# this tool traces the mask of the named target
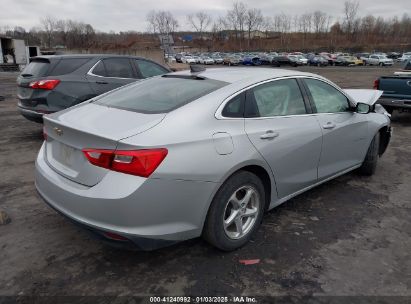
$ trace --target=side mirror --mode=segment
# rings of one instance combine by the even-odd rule
[[[363,114],[368,114],[371,110],[371,106],[369,104],[361,103],[357,103],[355,110],[356,113]]]

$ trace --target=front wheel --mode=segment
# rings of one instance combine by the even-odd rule
[[[240,171],[229,178],[220,188],[212,201],[207,217],[203,232],[203,237],[210,243],[221,250],[230,251],[240,248],[249,241],[260,226],[265,207],[265,194],[264,187],[261,181],[255,174],[245,171]]]
[[[374,174],[376,170],[379,154],[378,156],[379,149],[380,137],[380,133],[377,133],[374,137],[370,145],[363,163],[361,167],[359,168],[359,172],[361,175],[370,176]]]

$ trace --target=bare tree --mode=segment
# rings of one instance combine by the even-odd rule
[[[312,27],[312,21],[313,17],[311,13],[304,13],[306,14],[302,14],[299,18],[299,31],[304,34],[303,35],[302,44],[302,48],[305,49],[307,37],[308,33],[311,31]]]
[[[244,31],[246,22],[247,8],[245,4],[241,2],[234,2],[233,5],[232,9],[227,12],[226,23],[230,28],[234,30],[236,38],[236,39],[240,38],[240,50],[242,47],[242,41],[244,37]]]
[[[359,6],[359,1],[357,0],[349,0],[344,2],[344,17],[343,26],[346,32],[348,37],[352,37],[354,31],[354,27],[357,17]]]
[[[150,32],[157,34],[155,33],[163,34],[167,35],[175,32],[178,27],[178,22],[171,13],[172,12],[166,11],[156,11],[152,10],[154,11],[149,12],[146,18],[146,20],[148,23]]]
[[[266,38],[270,37],[269,36],[269,31],[270,33],[273,29],[273,19],[271,17],[265,16],[263,18],[262,26],[261,26],[265,33]]]
[[[195,31],[199,34],[200,38],[203,38],[204,33],[210,25],[212,21],[212,20],[211,16],[206,13],[202,12],[197,12],[199,13],[187,15],[187,19],[188,23],[193,27]]]
[[[248,9],[246,13],[245,20],[246,27],[248,35],[248,48],[250,48],[251,32],[259,30],[263,24],[264,20],[261,10],[253,8],[254,9]]]
[[[49,48],[51,48],[53,36],[53,34],[56,28],[56,20],[54,17],[50,16],[46,16],[46,17],[41,19],[41,24],[46,35],[47,44]]]
[[[327,27],[328,15],[325,13],[321,11],[318,10],[312,13],[312,19],[314,31],[317,35],[317,36],[325,31]]]
[[[288,48],[290,41],[291,36],[290,33],[291,29],[292,19],[289,15],[283,13],[274,17],[274,25],[276,29],[276,31],[280,32],[280,42],[282,47],[284,47]]]

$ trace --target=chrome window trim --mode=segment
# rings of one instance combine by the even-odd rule
[[[278,118],[296,117],[309,116],[315,116],[325,114],[329,115],[347,113],[351,112],[338,112],[316,113],[297,114],[289,115],[281,115],[262,117],[226,117],[222,115],[222,112],[227,103],[231,101],[233,98],[242,93],[257,86],[267,83],[287,79],[312,79],[316,80],[321,81],[328,84],[334,88],[346,97],[348,101],[350,106],[353,106],[353,103],[350,97],[341,89],[337,85],[326,79],[321,78],[313,76],[299,75],[294,76],[286,76],[265,80],[248,86],[236,92],[225,98],[217,109],[215,113],[215,118],[219,120],[235,120],[252,119],[256,120]],[[303,95],[301,91],[302,97]]]
[[[140,79],[138,78],[127,78],[117,77],[105,76],[97,75],[92,72],[94,69],[103,59],[98,60],[92,67],[91,67],[87,73],[87,75],[97,77],[103,78],[118,79]],[[108,57],[107,59],[109,59]]]

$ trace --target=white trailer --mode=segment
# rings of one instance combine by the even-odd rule
[[[7,37],[0,37],[0,64],[7,65],[17,65],[21,69],[29,63],[29,58],[28,49],[26,48],[25,41],[21,39],[15,39]]]

